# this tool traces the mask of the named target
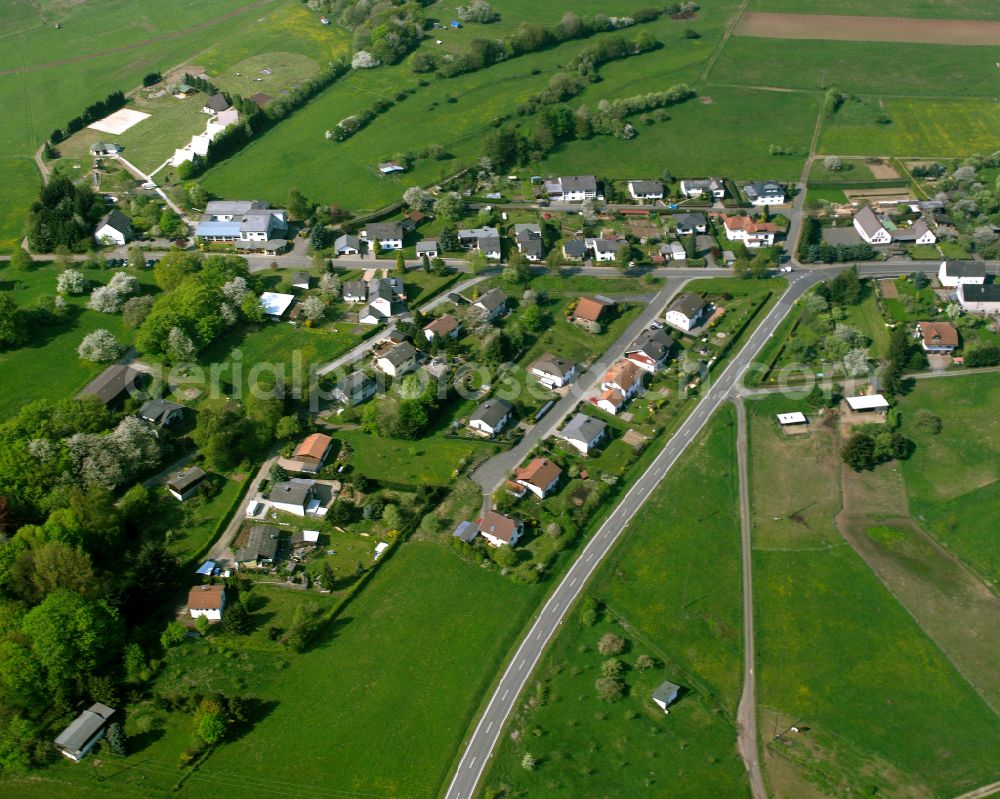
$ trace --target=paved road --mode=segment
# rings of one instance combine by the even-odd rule
[[[818,282],[829,277],[832,269],[789,274],[790,286],[717,379],[706,392],[697,406],[662,450],[647,470],[633,485],[599,530],[590,539],[579,556],[553,591],[505,670],[462,755],[452,781],[446,793],[446,799],[469,799],[473,794],[502,729],[528,678],[564,617],[603,558],[611,549],[633,515],[679,458],[710,417],[733,392],[741,376],[799,297]]]
[[[482,487],[484,498],[484,508],[489,505],[493,494],[536,445],[553,433],[565,418],[576,408],[577,404],[595,392],[604,374],[613,363],[624,355],[625,350],[650,323],[662,315],[667,304],[681,287],[691,278],[678,277],[667,278],[661,289],[623,333],[588,370],[571,383],[565,396],[558,400],[543,418],[526,432],[522,440],[514,448],[498,454],[481,465],[472,475],[472,479]]]
[[[751,531],[747,458],[747,426],[746,411],[742,398],[738,396],[734,400],[737,410],[738,425],[736,446],[739,484],[739,497],[741,521],[741,546],[743,602],[744,674],[742,694],[737,711],[737,745],[747,770],[752,796],[756,799],[766,799],[767,795],[759,759],[759,750],[757,730],[757,709],[755,691],[755,648]]]

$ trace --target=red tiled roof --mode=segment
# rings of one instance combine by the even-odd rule
[[[331,443],[332,439],[327,435],[320,433],[313,433],[305,438],[296,449],[294,453],[295,457],[307,457],[321,460]]]
[[[515,469],[515,475],[518,480],[542,488],[546,488],[562,474],[560,467],[546,458],[535,458],[526,467]]]
[[[207,610],[221,609],[223,601],[224,586],[220,584],[213,585],[195,586],[190,589],[188,599],[188,607],[192,609]]]
[[[578,302],[573,314],[575,318],[587,321],[598,321],[608,307],[608,303],[602,302],[593,298],[583,297]]]
[[[959,343],[958,331],[953,325],[943,322],[918,322],[917,326],[921,333],[925,345],[929,347],[939,347],[943,346],[948,347],[957,348]]]

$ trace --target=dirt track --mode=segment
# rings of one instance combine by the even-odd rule
[[[981,21],[826,15],[749,12],[743,15],[734,32],[735,35],[767,38],[898,42],[963,45],[1000,45],[1000,21]]]

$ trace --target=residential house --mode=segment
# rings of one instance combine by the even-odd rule
[[[203,113],[214,116],[230,108],[230,104],[223,94],[217,93],[208,97],[203,108]]]
[[[662,329],[655,330],[647,329],[642,332],[625,352],[625,357],[640,368],[650,373],[654,373],[666,363],[675,345],[674,340]]]
[[[731,241],[740,241],[748,248],[770,247],[774,244],[775,236],[778,231],[777,225],[767,222],[757,222],[747,216],[734,216],[724,218],[724,225],[727,239]]]
[[[662,200],[664,196],[664,187],[661,181],[651,180],[630,180],[627,185],[630,196],[637,201]]]
[[[303,471],[317,472],[322,468],[333,447],[333,439],[329,436],[318,432],[309,435],[298,445],[294,452],[293,459],[302,463],[304,467]]]
[[[393,377],[399,377],[417,368],[417,350],[408,342],[403,342],[394,347],[376,360],[377,367],[386,374]]]
[[[578,413],[566,424],[559,436],[585,456],[605,439],[608,428],[607,423],[582,413]]]
[[[499,231],[495,227],[485,226],[480,228],[462,229],[457,231],[459,242],[467,250],[476,249],[483,253],[488,259],[497,260],[501,259],[501,247]]]
[[[368,305],[359,312],[359,322],[366,324],[378,324],[389,319],[407,313],[407,308],[405,302],[404,284],[401,278],[394,277],[390,278],[374,278],[368,282],[367,295]]]
[[[980,285],[985,284],[986,267],[984,262],[967,260],[946,260],[941,262],[938,274],[939,281],[943,287],[956,288],[961,284]]]
[[[669,713],[668,709],[669,705],[676,701],[680,690],[680,686],[669,681],[663,681],[653,693],[651,698],[656,705],[663,709],[665,713]]]
[[[572,317],[573,321],[586,323],[599,322],[615,307],[615,302],[609,298],[603,297],[592,298],[590,297],[581,297],[577,303],[573,311]]]
[[[585,200],[597,198],[597,182],[595,177],[590,175],[582,176],[566,176],[545,180],[544,184],[546,193],[550,200],[562,202],[581,202]]]
[[[122,151],[122,147],[116,143],[96,142],[90,146],[90,154],[95,157],[110,156],[116,155]]]
[[[786,195],[784,187],[779,183],[772,181],[760,183],[752,183],[744,186],[744,193],[753,206],[762,206],[781,205],[785,203],[786,199]]]
[[[264,292],[260,297],[260,305],[265,315],[272,321],[280,321],[295,300],[294,295],[275,292]]]
[[[519,252],[530,262],[538,262],[542,260],[544,255],[541,230],[540,226],[536,223],[517,223],[515,227],[515,242]]]
[[[169,493],[177,500],[183,502],[195,495],[199,487],[208,475],[202,468],[191,466],[180,470],[169,478],[166,484]]]
[[[964,310],[973,312],[989,314],[1000,314],[1000,284],[981,284],[959,283],[957,294],[959,303]]]
[[[300,478],[292,478],[286,481],[275,483],[272,487],[268,498],[274,508],[299,516],[305,516],[319,503],[315,498],[315,480]]]
[[[626,406],[626,399],[620,390],[611,388],[603,390],[599,395],[591,399],[591,402],[600,409],[612,415],[617,415]]]
[[[461,324],[457,318],[450,314],[445,314],[429,322],[423,329],[424,336],[428,341],[432,341],[436,338],[441,339],[447,338],[454,339],[458,337],[461,329]]]
[[[338,383],[332,393],[335,400],[345,405],[352,406],[359,404],[368,400],[376,393],[377,387],[376,381],[363,371],[358,370],[351,373]]]
[[[350,234],[342,234],[335,240],[334,247],[334,251],[338,256],[347,255],[359,255],[361,248],[361,242],[358,237]]]
[[[630,248],[626,239],[617,239],[594,238],[592,237],[585,239],[586,246],[593,252],[594,259],[599,262],[605,262],[614,261],[621,250]]]
[[[534,458],[526,467],[515,469],[515,482],[530,491],[541,499],[548,495],[558,484],[562,471],[558,465],[546,458]]]
[[[308,290],[310,287],[310,276],[308,272],[301,271],[293,273],[291,283],[292,287],[303,290]]]
[[[895,227],[889,231],[893,242],[901,244],[930,245],[936,243],[937,239],[936,235],[929,227],[924,219],[917,219],[906,227]]]
[[[346,281],[342,285],[342,296],[344,301],[350,303],[361,303],[367,301],[368,291],[368,285],[363,279]]]
[[[132,232],[129,218],[116,208],[108,212],[99,220],[94,236],[95,240],[101,244],[110,244],[122,246],[131,238]]]
[[[583,260],[588,254],[588,245],[584,240],[576,239],[564,240],[562,247],[563,256],[568,260]]]
[[[204,617],[211,621],[221,621],[226,602],[225,586],[221,584],[213,584],[211,585],[201,585],[192,587],[189,592],[187,605],[191,618]]]
[[[236,551],[234,559],[238,566],[244,568],[260,568],[275,563],[279,541],[278,529],[265,525],[253,525],[248,529],[245,544]],[[303,512],[296,515],[304,515]]]
[[[621,392],[627,402],[642,388],[644,371],[637,365],[627,359],[621,359],[613,364],[604,375],[601,386],[603,390],[613,389]]]
[[[206,241],[231,242],[246,249],[282,249],[287,243],[282,237],[287,236],[287,212],[282,209],[271,209],[266,201],[210,201],[196,226],[195,237]]]
[[[365,229],[360,232],[360,239],[372,247],[377,243],[382,250],[397,250],[403,248],[403,234],[402,225],[397,221],[392,222],[383,222],[367,223]]]
[[[494,511],[487,511],[479,521],[480,532],[490,545],[496,547],[508,545],[515,545],[523,533],[523,521],[508,517]]]
[[[572,380],[576,373],[576,367],[574,363],[550,353],[545,353],[529,365],[528,371],[532,376],[536,377],[543,386],[550,389],[562,387]]]
[[[918,322],[915,327],[914,337],[920,339],[924,351],[930,353],[950,353],[959,346],[959,338],[957,329],[951,324],[944,322]]]
[[[687,292],[671,304],[665,316],[665,321],[672,326],[683,331],[688,332],[697,327],[705,316],[708,306],[704,299],[698,294]]]
[[[704,213],[697,212],[683,213],[674,215],[669,218],[673,219],[676,225],[676,233],[681,236],[692,235],[698,233],[702,234],[707,232],[707,219]]]
[[[495,320],[504,315],[507,311],[507,296],[501,289],[495,288],[488,291],[476,300],[472,305],[485,311],[491,320]]]
[[[143,374],[129,366],[120,364],[114,364],[103,371],[77,394],[77,398],[81,399],[87,396],[96,396],[105,406],[112,407],[118,405],[127,396],[138,390],[146,379]]]
[[[104,735],[109,722],[116,710],[102,703],[95,702],[64,729],[54,741],[56,748],[66,757],[77,763],[84,758]]]
[[[689,198],[699,198],[703,196],[708,196],[714,199],[721,199],[725,197],[725,188],[724,181],[720,178],[712,177],[705,179],[685,179],[680,182],[680,191],[683,196]]]
[[[435,258],[440,256],[440,247],[437,239],[424,239],[417,243],[416,248],[416,257],[421,258],[425,255],[429,258]]]
[[[854,228],[865,242],[875,245],[884,245],[892,242],[888,231],[883,225],[881,220],[870,206],[866,205],[860,209],[854,216],[853,221]]]
[[[491,436],[499,434],[508,424],[513,414],[513,406],[509,401],[499,398],[490,398],[481,404],[472,415],[469,420],[469,427],[473,429]]]
[[[157,428],[168,426],[183,418],[185,406],[162,399],[150,399],[143,404],[137,416]]]

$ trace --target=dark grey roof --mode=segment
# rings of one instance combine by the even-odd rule
[[[986,273],[986,266],[984,262],[968,260],[947,260],[944,262],[945,268],[945,272],[948,276],[955,277],[985,277]]]
[[[168,479],[168,487],[180,493],[184,493],[185,491],[198,483],[206,477],[206,472],[198,467],[188,467],[177,472]]]
[[[498,288],[494,288],[482,295],[476,302],[490,312],[506,304],[507,296],[503,291]]]
[[[603,435],[607,429],[607,423],[582,413],[577,413],[566,425],[562,432],[563,438],[581,441],[587,443],[593,441]]]
[[[97,227],[98,230],[104,226],[107,225],[124,234],[131,234],[131,226],[129,218],[123,213],[116,208],[114,208],[102,217],[99,221]]]
[[[369,376],[366,372],[359,370],[348,375],[343,381],[341,385],[342,389],[348,393],[352,393],[367,386],[369,384],[375,382],[373,378]]]
[[[696,212],[675,214],[673,218],[676,222],[678,227],[682,227],[693,228],[702,227],[707,225],[707,220],[705,214]]]
[[[578,239],[571,239],[563,242],[563,248],[566,257],[577,258],[583,258],[587,252],[587,247],[585,241]]]
[[[652,698],[668,704],[674,700],[681,686],[669,681],[663,681],[655,690],[652,695]]]
[[[220,112],[227,109],[231,106],[222,93],[218,93],[211,96],[205,101],[205,106],[216,112]]]
[[[633,352],[642,352],[659,362],[667,356],[675,344],[674,340],[661,329],[655,330],[645,329],[626,351],[626,355]]]
[[[575,367],[574,363],[563,358],[549,353],[545,353],[529,365],[529,369],[537,369],[546,373],[558,375],[564,377],[572,372]]]
[[[269,496],[269,500],[289,504],[304,505],[309,497],[315,482],[314,480],[298,478],[293,478],[283,482],[276,483],[272,486]]]
[[[462,521],[456,528],[452,535],[467,543],[472,543],[479,534],[479,526],[475,522],[467,521]]]
[[[72,753],[80,753],[90,740],[96,735],[115,712],[113,708],[98,702],[83,712],[61,732],[54,742],[57,747]]]
[[[628,182],[636,195],[650,195],[654,194],[663,195],[663,186],[662,182],[653,180],[633,180]]]
[[[513,407],[511,403],[501,398],[491,398],[482,403],[470,417],[470,421],[480,421],[495,429],[500,422],[512,411]]]
[[[541,238],[541,233],[540,226],[536,223],[517,223],[515,226],[515,239],[519,241],[525,241]]]
[[[520,251],[526,256],[533,256],[537,258],[541,258],[543,250],[541,239],[530,239],[528,240],[520,240],[519,245]]]
[[[360,251],[360,241],[358,237],[350,234],[343,234],[335,240],[334,249],[338,252],[347,247]]]
[[[416,248],[416,254],[419,255],[425,252],[439,252],[440,250],[439,244],[437,239],[426,239],[417,243]]]
[[[292,284],[304,284],[308,285],[310,282],[310,273],[302,271],[293,273],[292,280]]]
[[[112,403],[128,390],[138,387],[143,374],[126,365],[117,364],[109,367],[88,384],[77,396],[81,398],[87,396],[95,396],[106,405]]]
[[[139,412],[140,417],[157,425],[164,424],[168,416],[175,411],[184,409],[184,406],[178,404],[167,400],[155,398],[144,403]]]
[[[351,280],[344,283],[342,291],[345,297],[351,296],[356,297],[366,298],[368,289],[367,283],[363,280]]]
[[[250,211],[270,208],[267,201],[223,200],[214,200],[208,202],[205,209],[205,216],[239,216],[245,214]]]
[[[751,200],[757,197],[765,197],[784,196],[785,192],[784,188],[779,182],[772,181],[761,182],[748,184],[745,188],[746,195]]]
[[[583,175],[581,176],[563,176],[559,178],[561,188],[564,193],[571,191],[583,191],[596,192],[597,184],[595,176],[591,175]]]
[[[689,319],[694,319],[702,312],[706,305],[705,300],[699,295],[692,292],[687,292],[670,305],[669,311],[677,311],[681,313]]]
[[[368,223],[365,228],[365,234],[366,238],[379,240],[386,239],[401,239],[403,236],[403,230],[400,222],[379,222],[377,223]]]
[[[483,252],[489,252],[494,251],[499,252],[501,249],[501,242],[499,236],[485,236],[478,239],[477,238],[476,245],[479,250]]]
[[[413,345],[408,342],[403,342],[395,347],[382,357],[395,367],[399,367],[415,357],[417,352]]]
[[[385,300],[391,303],[395,297],[395,293],[392,280],[388,278],[375,278],[370,281],[368,285],[368,293],[367,298],[369,302],[379,299]]]
[[[278,540],[278,529],[264,525],[255,525],[249,529],[246,545],[236,552],[235,559],[237,563],[244,563],[263,560],[272,560],[277,552]]]
[[[623,239],[611,239],[595,238],[593,244],[595,252],[612,252],[617,253],[621,250],[629,246],[627,241]]]
[[[961,288],[963,298],[968,302],[1000,302],[1000,284],[964,284]]]

